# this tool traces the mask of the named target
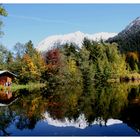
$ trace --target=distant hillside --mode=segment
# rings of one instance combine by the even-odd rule
[[[121,52],[126,52],[130,51],[134,52],[132,51],[138,51],[139,53],[140,49],[140,17],[137,18],[133,21],[122,31],[117,35],[113,37],[108,39],[109,42],[117,42],[119,44],[119,48]]]

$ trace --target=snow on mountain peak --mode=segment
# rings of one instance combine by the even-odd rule
[[[134,20],[136,21],[140,21],[140,17],[138,17]]]
[[[51,48],[55,48],[59,46],[63,45],[67,43],[70,44],[68,43],[73,43],[79,47],[83,46],[82,45],[82,42],[85,37],[89,39],[99,41],[101,39],[106,40],[111,37],[113,37],[118,34],[114,33],[103,32],[94,34],[86,34],[79,31],[76,32],[63,35],[58,35],[50,36],[45,39],[38,44],[37,49],[38,50],[41,52],[43,52],[53,49]]]
[[[138,17],[130,23],[126,28],[125,30],[130,30],[132,28],[130,27],[136,26],[140,26],[140,17]]]

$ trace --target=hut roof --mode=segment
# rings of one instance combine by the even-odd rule
[[[2,72],[0,69],[0,75],[6,73],[8,73],[16,77],[17,75],[7,70],[3,70]]]

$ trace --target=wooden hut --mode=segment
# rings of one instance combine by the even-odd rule
[[[7,70],[2,70],[4,71],[0,71],[0,85],[6,86],[10,86],[12,82],[12,79],[17,76],[13,73]]]

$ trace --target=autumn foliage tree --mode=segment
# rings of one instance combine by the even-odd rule
[[[13,64],[13,65],[18,66],[16,71],[16,68],[14,68],[14,71],[17,72],[19,82],[22,83],[34,82],[38,82],[42,80],[42,75],[44,72],[46,68],[45,62],[42,56],[34,47],[32,41],[27,42],[25,45],[18,45],[15,47],[21,48],[22,51],[18,50],[18,52],[16,54],[15,60]]]
[[[126,61],[129,65],[132,71],[136,70],[137,72],[138,70],[139,69],[140,69],[139,55],[139,53],[137,52],[128,52],[126,55]]]
[[[46,65],[48,72],[53,73],[53,74],[57,73],[60,67],[60,53],[59,49],[53,49],[47,52],[45,57]]]
[[[50,50],[44,54],[44,58],[45,60],[46,66],[45,66],[46,68],[43,74],[43,78],[44,80],[49,82],[49,84],[52,84],[59,81],[57,78],[58,78],[58,75],[60,67],[60,53],[59,49],[55,48],[55,49]]]
[[[34,81],[35,83],[35,80],[39,80],[40,75],[39,75],[36,65],[35,66],[31,58],[28,54],[26,54],[24,55],[22,60],[24,65],[22,66],[22,70],[20,74],[20,76],[23,82],[27,83],[29,81]]]

